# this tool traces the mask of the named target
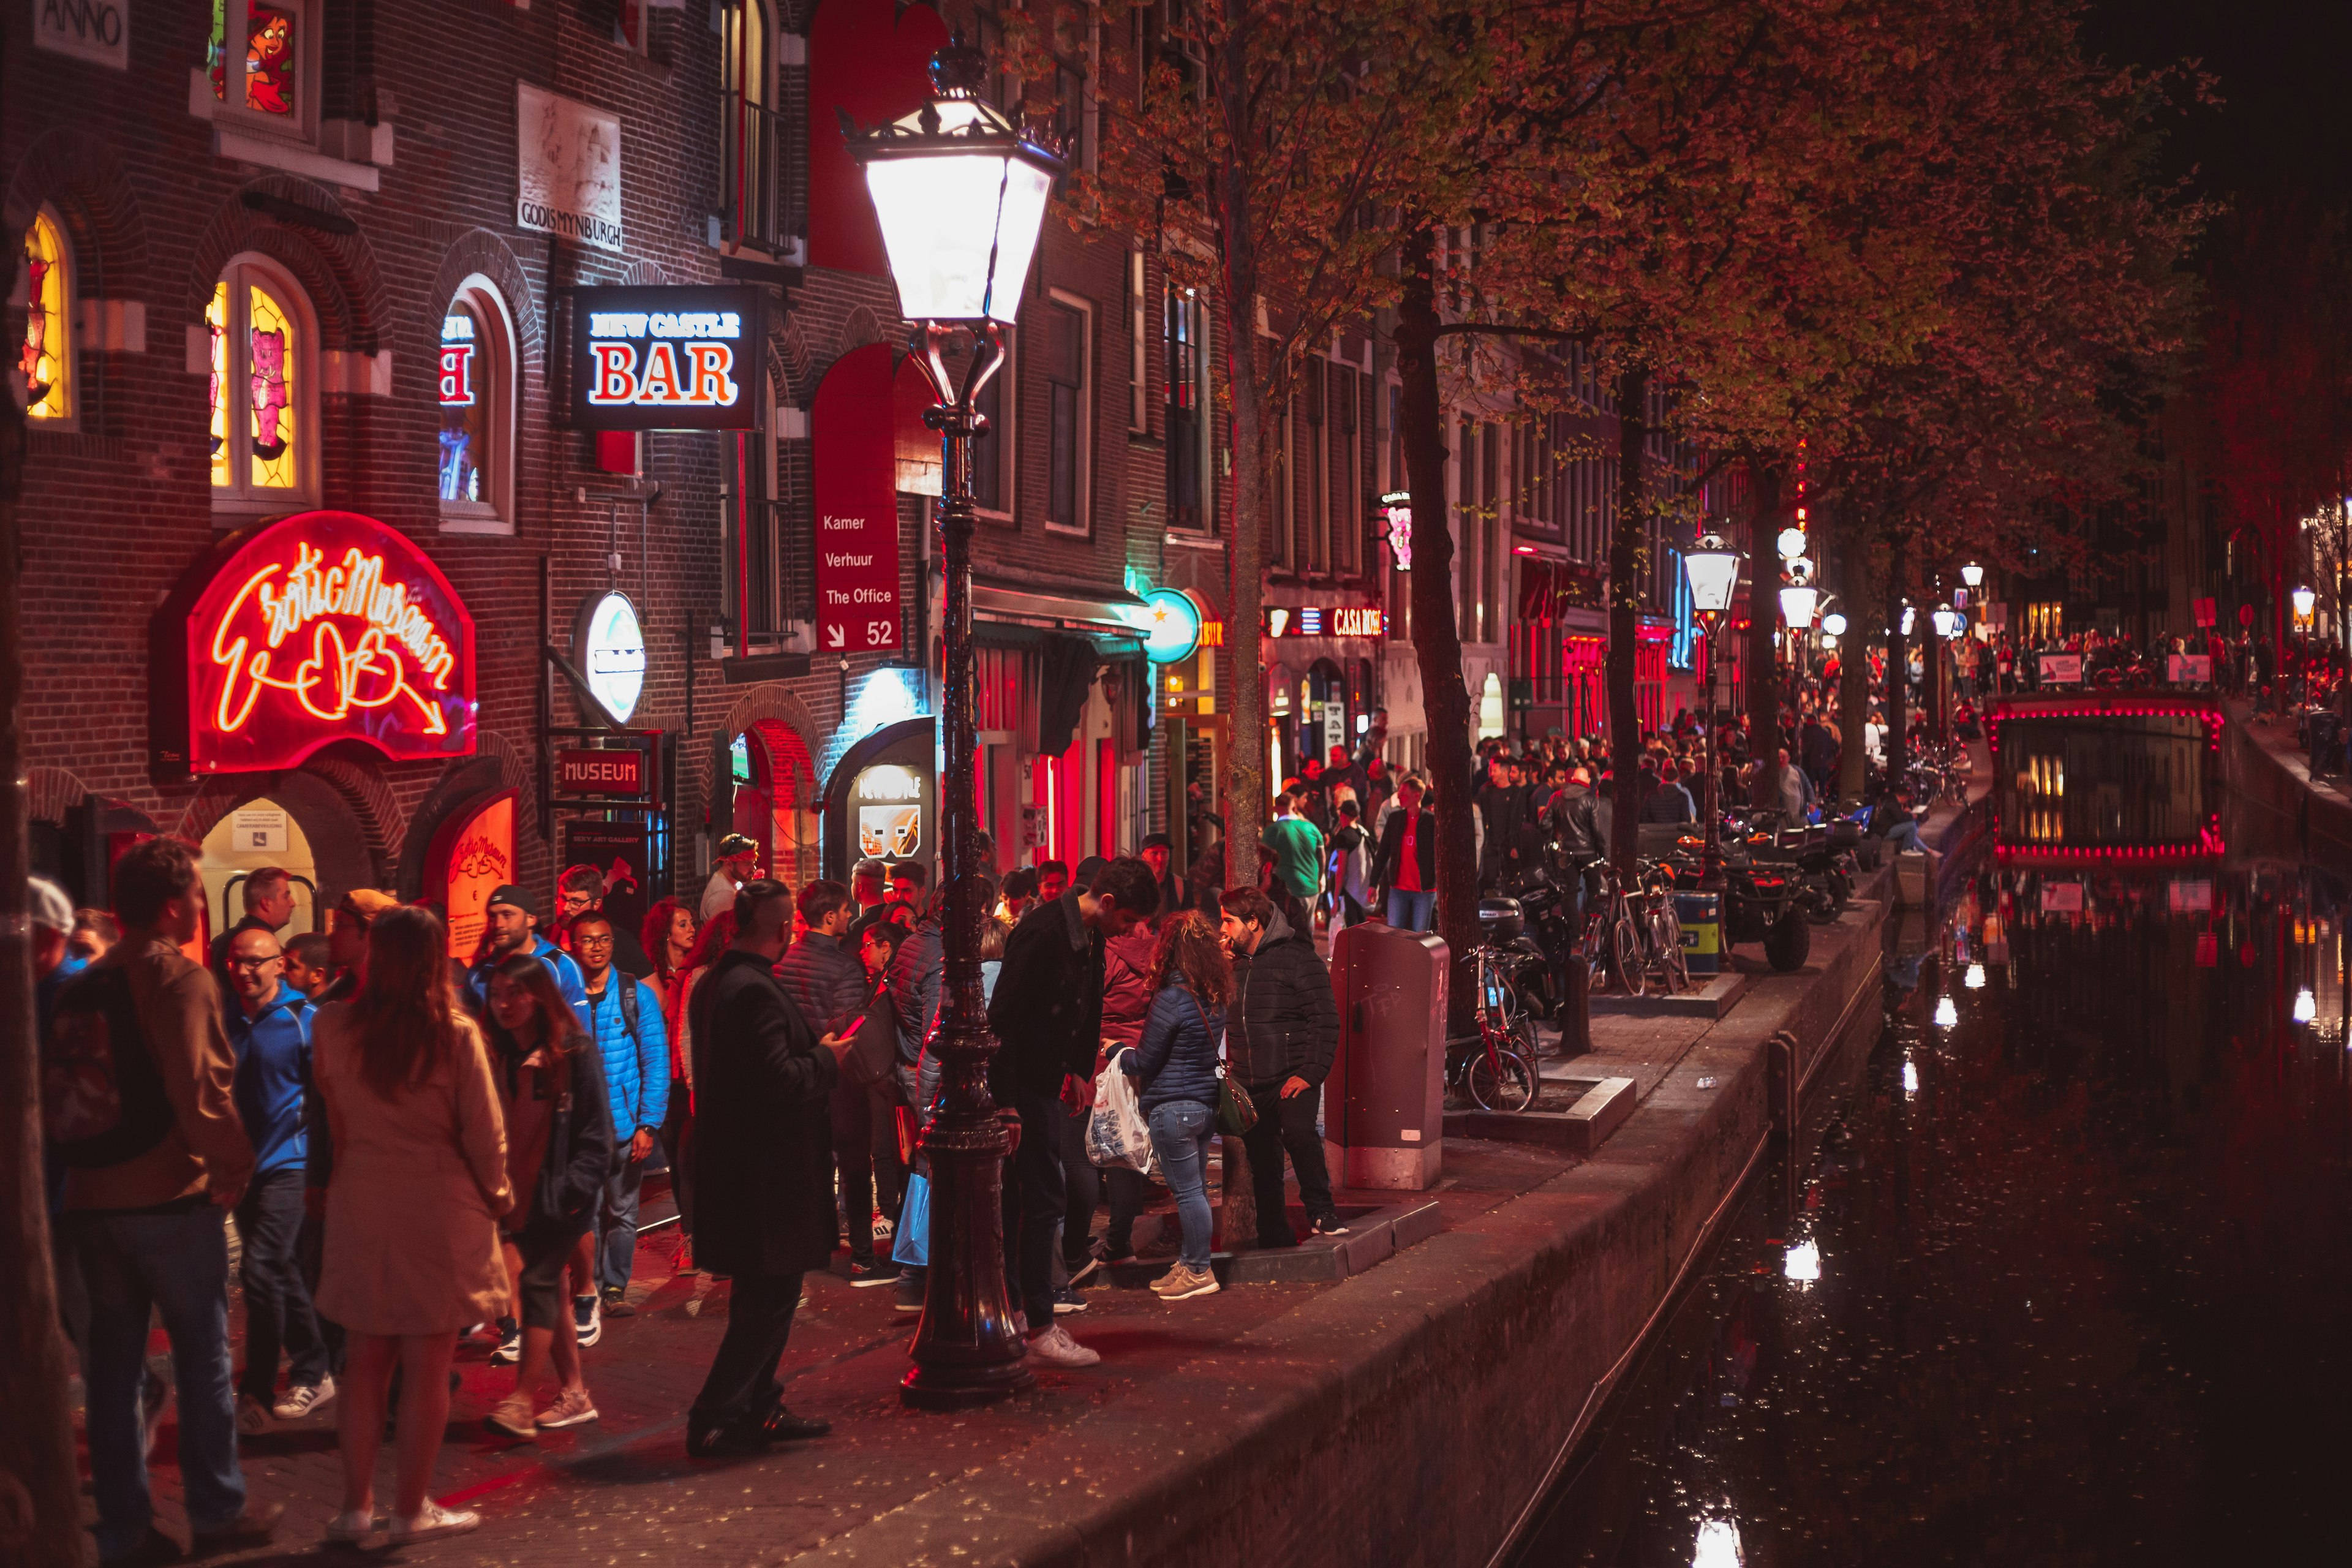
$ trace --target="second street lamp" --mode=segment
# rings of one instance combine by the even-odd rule
[[[1705,631],[1706,776],[1702,793],[1704,819],[1702,886],[1719,890],[1721,884],[1719,784],[1717,749],[1717,716],[1715,710],[1715,673],[1717,633],[1730,607],[1741,565],[1741,556],[1711,533],[1699,541],[1683,558],[1694,609]]]
[[[987,62],[959,36],[930,62],[936,96],[914,114],[862,133],[843,115],[853,154],[864,167],[905,319],[917,324],[911,347],[938,400],[925,422],[944,436],[940,523],[945,595],[942,637],[944,974],[936,1044],[941,1068],[941,1108],[922,1138],[932,1182],[926,1300],[902,1393],[908,1404],[948,1407],[992,1400],[1030,1385],[1024,1344],[1008,1306],[1003,1246],[1002,1163],[1011,1151],[1011,1132],[990,1093],[986,1076],[998,1044],[988,1029],[980,970],[982,919],[977,873],[971,550],[973,531],[972,439],[988,427],[974,401],[1004,362],[1002,330],[1013,324],[1060,161],[979,98]],[[968,335],[971,355],[959,376],[948,365],[949,350]]]

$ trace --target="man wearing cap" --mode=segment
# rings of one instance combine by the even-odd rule
[[[487,1012],[489,977],[499,963],[519,953],[529,953],[548,965],[559,993],[576,1014],[583,1032],[593,1037],[583,976],[575,962],[533,929],[539,910],[533,895],[511,884],[499,886],[490,895],[485,910],[486,927],[483,952],[467,974],[467,985],[478,1013]]]
[[[1189,883],[1174,876],[1171,868],[1172,841],[1169,834],[1156,832],[1146,835],[1142,842],[1139,857],[1152,874],[1159,891],[1159,902],[1154,921],[1164,921],[1171,913],[1192,907]]]
[[[700,899],[699,920],[709,921],[720,912],[733,910],[740,886],[756,876],[759,854],[756,843],[746,835],[730,832],[719,842],[716,865]]]

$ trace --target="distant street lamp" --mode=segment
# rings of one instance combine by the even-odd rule
[[[1802,556],[1807,549],[1807,534],[1803,529],[1792,526],[1780,531],[1776,542],[1779,554],[1784,562]]]
[[[1815,587],[1803,584],[1792,584],[1780,589],[1780,599],[1784,623],[1793,631],[1804,631],[1811,628],[1819,595]]]
[[[1847,630],[1848,621],[1843,612],[1832,611],[1821,616],[1821,628],[1827,635],[1832,637],[1843,637]]]
[[[1981,587],[1985,574],[1984,569],[1981,564],[1971,562],[1964,564],[1959,569],[1962,581],[1967,587],[1972,590]]]
[[[1937,637],[1948,641],[1956,638],[1965,624],[1965,618],[1948,605],[1939,605],[1931,614],[1931,623]]]
[[[1698,541],[1695,548],[1683,556],[1694,609],[1705,632],[1706,776],[1702,792],[1704,817],[1701,886],[1719,891],[1722,885],[1715,679],[1717,637],[1720,625],[1729,611],[1743,559],[1718,536],[1708,534]]]
[[[2292,591],[2291,596],[2294,620],[2300,626],[2307,626],[2313,622],[2315,606],[2315,592],[2311,588],[2299,586]]]
[[[993,1400],[1033,1384],[1007,1299],[1002,1237],[1001,1169],[1012,1142],[985,1081],[997,1044],[987,1026],[980,967],[982,910],[978,887],[971,545],[975,531],[971,440],[988,427],[974,401],[1005,361],[1001,330],[1014,323],[1054,184],[1065,164],[980,98],[987,61],[958,34],[929,63],[935,96],[912,115],[861,132],[844,114],[844,128],[875,205],[903,317],[917,325],[911,346],[939,403],[924,417],[944,438],[940,524],[946,598],[942,629],[944,975],[938,1037],[945,1100],[921,1142],[931,1169],[929,1257],[925,1305],[902,1392],[908,1404],[950,1407]],[[959,334],[970,334],[972,353],[960,378],[949,370],[945,354]]]

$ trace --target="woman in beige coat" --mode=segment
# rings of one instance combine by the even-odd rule
[[[445,1510],[425,1497],[451,1399],[447,1376],[459,1330],[507,1312],[510,1287],[497,1237],[497,1219],[512,1206],[499,1095],[478,1029],[459,1007],[451,984],[443,925],[430,910],[407,906],[385,911],[371,924],[363,979],[352,1001],[323,1007],[313,1024],[314,1078],[331,1136],[333,1165],[328,1187],[319,1309],[349,1334],[340,1436],[346,1478],[343,1510],[328,1528],[329,1540],[356,1542],[374,1530],[373,1482],[393,1366],[404,1368],[392,1535],[395,1544],[474,1529],[478,1514]]]

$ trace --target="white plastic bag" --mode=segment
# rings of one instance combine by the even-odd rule
[[[1086,1132],[1086,1151],[1090,1163],[1101,1169],[1126,1168],[1149,1176],[1153,1169],[1152,1147],[1147,1120],[1140,1107],[1134,1079],[1122,1068],[1121,1060],[1133,1047],[1115,1053],[1097,1076],[1096,1098]]]

